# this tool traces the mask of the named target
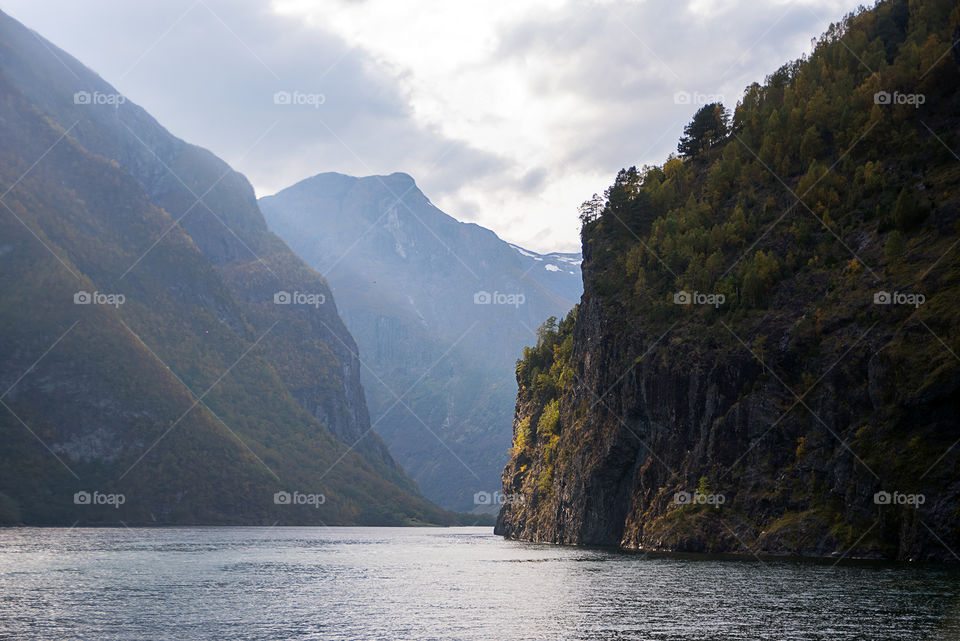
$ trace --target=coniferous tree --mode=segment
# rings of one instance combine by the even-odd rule
[[[729,134],[729,114],[721,103],[711,103],[700,108],[695,114],[693,119],[684,129],[684,134],[678,145],[678,153],[684,157],[692,157],[716,144],[726,138]]]

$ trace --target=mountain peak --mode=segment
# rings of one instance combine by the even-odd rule
[[[358,188],[371,191],[384,190],[398,198],[402,197],[411,192],[422,194],[418,188],[413,177],[404,172],[396,172],[386,175],[380,175],[354,176],[332,171],[319,173],[303,179],[282,191],[309,197],[321,195],[328,198],[343,198],[350,190]],[[282,192],[272,195],[264,198],[273,198]]]
[[[389,175],[385,177],[392,181],[396,181],[405,183],[409,186],[416,186],[416,182],[412,176],[404,172],[394,172]],[[374,177],[381,177],[379,176],[371,176]]]
[[[338,174],[317,177],[309,191],[301,189],[302,183],[259,201],[271,227],[301,256],[329,278],[340,311],[357,341],[364,364],[366,398],[375,416],[387,416],[378,426],[395,454],[426,495],[442,505],[459,510],[475,510],[474,494],[497,487],[510,445],[509,425],[513,415],[516,358],[535,340],[533,329],[546,317],[564,315],[581,295],[580,266],[521,252],[478,224],[460,222],[433,206],[408,174],[400,173],[351,179]],[[401,411],[390,388],[423,390]],[[451,435],[452,458],[442,442],[423,438],[425,425],[434,433]],[[474,474],[464,474],[464,463]]]

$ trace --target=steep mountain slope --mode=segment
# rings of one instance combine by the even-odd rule
[[[495,492],[509,446],[509,433],[502,428],[512,419],[515,363],[523,346],[535,340],[533,330],[544,316],[567,313],[579,296],[579,255],[543,256],[510,246],[484,227],[459,222],[433,206],[407,174],[358,178],[324,172],[259,201],[270,227],[313,267],[328,275],[346,325],[357,339],[364,368],[363,379],[375,426],[405,470],[412,476],[426,496],[446,508],[494,510],[496,505],[474,503],[475,492]]]
[[[423,500],[369,427],[355,344],[339,318],[328,285],[267,229],[248,181],[210,153],[180,141],[83,65],[4,14],[0,14],[0,166],[2,246],[2,384],[0,492],[3,520],[34,523],[111,522],[276,523],[398,523],[412,518],[450,523],[451,517]],[[316,305],[277,304],[277,292],[305,292]],[[324,498],[323,504],[283,504],[283,491]],[[97,505],[95,493],[124,495],[123,506]],[[73,499],[77,491],[92,493],[91,505]]]
[[[960,54],[956,41],[960,14],[955,2],[890,0],[830,27],[809,59],[786,65],[760,85],[749,86],[729,125],[715,104],[700,110],[679,146],[685,157],[669,159],[664,166],[621,171],[599,209],[585,204],[583,233],[585,293],[579,306],[564,321],[547,323],[519,367],[513,455],[503,474],[505,502],[495,530],[508,537],[561,543],[615,545],[635,549],[954,560],[960,547],[960,406],[960,162],[955,151],[960,145]]]

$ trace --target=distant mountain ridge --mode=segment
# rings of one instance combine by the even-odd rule
[[[507,243],[521,255],[521,262],[529,261],[529,274],[547,289],[568,300],[577,301],[582,293],[582,280],[580,269],[583,259],[581,252],[553,252],[545,254],[540,254],[511,243]]]
[[[364,368],[363,380],[374,423],[397,459],[427,497],[450,509],[492,509],[496,506],[474,504],[474,493],[496,491],[509,448],[509,425],[512,419],[515,363],[524,346],[536,342],[535,329],[546,316],[566,314],[580,296],[579,254],[538,254],[506,243],[493,232],[476,224],[460,222],[435,207],[405,173],[358,178],[336,173],[321,173],[259,201],[270,227],[313,267],[327,275],[345,322],[357,340]]]

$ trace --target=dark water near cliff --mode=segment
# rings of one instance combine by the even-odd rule
[[[960,574],[935,566],[821,564],[672,558],[506,542],[483,528],[425,529],[365,528],[216,528],[122,529],[0,529],[0,638],[9,639],[409,639],[660,639],[769,639],[777,641],[823,639],[960,639]]]

